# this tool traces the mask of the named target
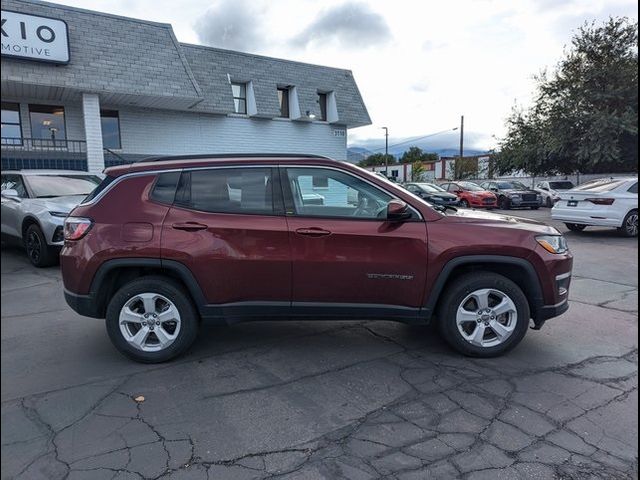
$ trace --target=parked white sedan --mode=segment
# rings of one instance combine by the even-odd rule
[[[592,181],[560,194],[561,199],[556,203],[551,212],[552,219],[562,221],[571,231],[582,231],[588,226],[595,226],[616,227],[623,236],[634,237],[638,236],[638,177],[625,177],[623,178],[605,178]]]

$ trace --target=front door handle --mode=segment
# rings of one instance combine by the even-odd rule
[[[206,230],[209,227],[206,225],[194,222],[188,222],[184,223],[176,223],[172,224],[172,228],[177,230],[192,231]]]
[[[310,227],[308,228],[300,228],[296,230],[296,233],[300,235],[318,237],[330,235],[331,233],[330,231],[326,230],[316,227]]]

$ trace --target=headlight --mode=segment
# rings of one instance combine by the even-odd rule
[[[542,236],[537,236],[536,241],[546,250],[551,253],[556,254],[560,254],[568,252],[568,246],[565,238],[561,235],[544,235]]]
[[[510,194],[509,197],[513,199],[517,199],[521,198],[520,194]]]
[[[52,216],[54,217],[65,218],[68,216],[68,213],[66,212],[52,211],[47,212]]]
[[[540,201],[542,200],[542,196],[538,194],[536,197],[537,200]]]

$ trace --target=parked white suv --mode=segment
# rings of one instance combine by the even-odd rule
[[[87,196],[103,179],[99,176],[80,171],[48,170],[22,170],[20,171],[3,171],[1,175],[1,228],[3,240],[12,241],[16,240],[23,245],[32,264],[37,267],[44,267],[57,263],[59,251],[63,244],[63,223],[69,212]]]
[[[538,183],[534,189],[537,192],[542,196],[544,206],[552,208],[555,203],[560,200],[560,193],[574,188],[576,187],[570,180],[557,180],[555,181],[545,181]]]
[[[592,181],[560,194],[561,198],[552,209],[552,219],[562,221],[571,231],[582,231],[588,226],[616,227],[623,236],[634,237],[638,236],[638,177],[624,177],[622,178],[605,178]]]

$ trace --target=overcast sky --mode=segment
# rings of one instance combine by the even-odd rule
[[[214,46],[350,69],[354,74],[372,119],[373,125],[349,131],[349,144],[365,144],[371,148],[384,145],[382,126],[389,127],[391,142],[457,127],[461,114],[465,115],[466,142],[469,147],[490,148],[504,131],[504,120],[515,103],[527,105],[533,88],[532,75],[557,62],[573,31],[586,21],[602,21],[611,15],[637,18],[638,2],[631,0],[444,0],[437,1],[367,0],[171,0],[60,0],[61,3],[139,18],[171,23],[180,41]],[[457,132],[432,138],[434,148],[456,147]]]

